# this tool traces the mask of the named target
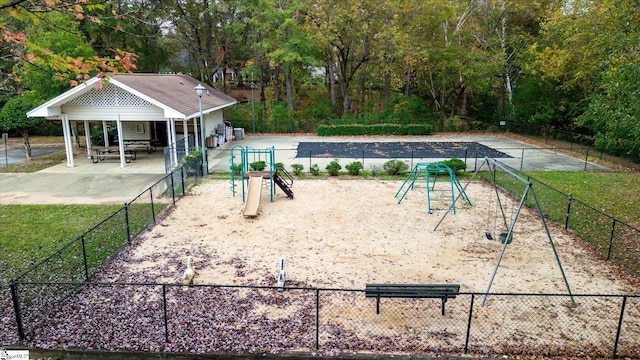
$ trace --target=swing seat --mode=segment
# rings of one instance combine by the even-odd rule
[[[513,234],[507,239],[508,232],[504,232],[499,235],[499,241],[504,244],[506,240],[506,243],[509,244],[512,242],[513,238]]]

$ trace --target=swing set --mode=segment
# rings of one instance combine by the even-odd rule
[[[518,175],[507,166],[491,158],[486,157],[470,178],[464,188],[482,171],[488,171],[488,179],[492,187],[492,197],[490,201],[495,200],[495,211],[490,210],[494,203],[491,203],[484,235],[488,240],[494,240],[494,234],[498,234],[498,239],[502,244],[502,248],[491,276],[482,303],[483,307],[486,301],[496,274],[508,244],[512,244],[514,228],[527,198],[533,201],[539,219],[543,226],[552,249],[562,277],[571,300],[572,306],[576,306],[571,290],[542,210],[532,183]],[[459,194],[451,206],[443,215],[433,230],[436,231],[460,197]],[[524,188],[518,202],[516,197],[510,199],[506,194],[501,196],[500,192],[517,194],[519,187]],[[498,187],[498,178],[507,177],[509,181],[499,181],[509,187],[508,189]],[[494,221],[493,233],[490,228],[492,217]],[[511,212],[509,217],[506,216],[510,206]],[[497,232],[500,219],[500,233]]]

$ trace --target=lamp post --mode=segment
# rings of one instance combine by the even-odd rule
[[[202,96],[204,92],[205,88],[202,84],[199,84],[194,88],[199,99],[200,126],[201,138],[201,143],[202,165],[202,169],[204,179],[208,176],[208,168],[206,156],[205,134],[204,125],[203,113],[202,104]]]
[[[254,99],[254,90],[255,84],[253,81],[250,83],[251,89],[251,96],[252,114],[252,133],[255,134],[255,118]]]

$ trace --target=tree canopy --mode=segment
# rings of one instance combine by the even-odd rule
[[[313,131],[318,124],[334,122],[374,123],[389,122],[432,123],[436,130],[498,129],[504,121],[508,130],[535,133],[556,129],[580,132],[599,148],[639,160],[640,134],[638,83],[639,11],[636,1],[626,0],[288,0],[128,0],[71,2],[67,0],[0,0],[0,105],[15,95],[27,94],[41,101],[94,75],[113,71],[184,72],[231,94],[249,90],[257,106],[260,131]],[[228,112],[230,119],[243,125],[254,111],[242,105]]]

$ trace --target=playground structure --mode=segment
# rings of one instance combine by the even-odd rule
[[[470,206],[472,205],[464,190],[452,169],[441,163],[417,163],[408,175],[401,186],[396,193],[395,196],[398,200],[399,205],[409,191],[414,188],[416,180],[420,179],[424,176],[426,187],[428,213],[431,214],[435,210],[443,210],[452,209],[455,216],[456,211],[455,202],[455,193],[457,189],[459,194]],[[435,208],[435,204],[451,204],[451,208]],[[441,180],[447,176],[447,180]]]
[[[482,302],[483,307],[485,304],[496,274],[507,247],[507,245],[512,243],[514,230],[520,213],[527,200],[536,208],[539,219],[543,227],[552,249],[561,274],[571,301],[573,307],[577,307],[550,232],[532,183],[516,174],[505,165],[493,159],[485,157],[482,163],[476,169],[473,175],[468,181],[464,188],[476,177],[479,172],[484,171],[489,171],[489,180],[493,188],[493,192],[496,196],[496,207],[495,216],[501,215],[500,221],[504,226],[499,235],[499,241],[503,244],[494,269],[492,273]],[[499,191],[506,191],[505,189],[499,190],[497,180],[499,175],[501,179],[508,178],[512,179],[508,189],[514,194],[517,194],[518,185],[524,188],[518,202],[517,209],[514,200],[509,222],[506,215],[506,197],[501,197]],[[450,207],[443,215],[433,230],[436,231],[447,215],[453,209],[455,209],[455,203],[459,200],[461,193],[453,202]],[[487,228],[484,235],[488,240],[493,240],[493,236],[489,229],[490,224],[487,224]]]
[[[275,151],[273,146],[265,149],[255,149],[247,146],[235,145],[230,149],[230,153],[231,190],[234,197],[237,191],[236,179],[239,177],[241,181],[242,200],[245,204],[243,211],[244,216],[249,217],[254,217],[258,215],[263,186],[264,182],[269,190],[270,201],[272,201],[275,194],[275,184],[286,194],[288,198],[293,199],[294,194],[291,188],[293,184],[293,177],[283,168],[277,168],[275,160]],[[259,170],[251,168],[260,162],[264,162],[264,167]],[[240,162],[236,161],[239,156]]]

